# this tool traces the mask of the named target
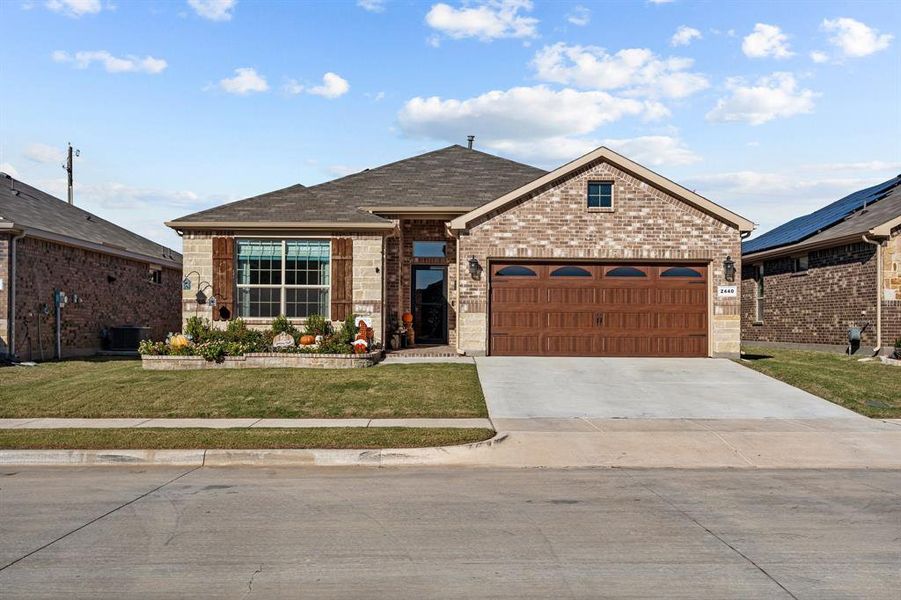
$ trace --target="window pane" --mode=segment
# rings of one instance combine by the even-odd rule
[[[587,270],[583,268],[574,266],[566,266],[554,270],[551,274],[552,277],[590,277],[591,273]]]
[[[588,187],[588,206],[594,208],[612,208],[612,183],[606,182],[589,182]]]
[[[619,267],[612,269],[606,273],[606,277],[646,277],[646,273],[641,270],[633,267]]]
[[[442,241],[413,241],[413,256],[419,258],[442,258],[446,257],[446,242]]]
[[[672,267],[665,270],[661,273],[661,277],[680,277],[701,278],[702,274],[698,271],[694,269],[686,267]]]
[[[326,240],[288,240],[286,244],[285,275],[287,285],[329,285],[330,267],[329,259],[330,249],[330,242]]]
[[[245,284],[260,285],[281,285],[281,262],[282,242],[277,240],[237,240],[238,249],[236,281],[240,285]]]
[[[496,276],[536,276],[536,274],[533,270],[523,266],[514,265],[512,266],[508,266],[501,269],[496,272]]]
[[[278,316],[280,313],[281,297],[281,288],[268,287],[270,288],[238,288],[238,308],[237,312],[240,317],[262,317],[269,318]]]
[[[288,288],[286,291],[286,315],[291,318],[305,318],[313,314],[318,314],[324,316],[328,316],[329,312],[329,294],[327,289],[308,289]]]

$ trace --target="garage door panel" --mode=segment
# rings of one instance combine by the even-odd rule
[[[522,263],[527,269],[506,268],[516,266],[516,262],[493,266],[490,272],[507,274],[491,278],[489,351],[498,355],[614,356],[707,356],[708,301],[707,267],[700,265],[676,265],[678,270],[672,271],[673,264],[612,265],[577,263]],[[662,276],[667,271],[683,276]],[[701,276],[689,274],[687,267]],[[530,274],[517,277],[516,272]],[[638,270],[646,276],[635,275]]]
[[[585,329],[593,326],[594,312],[567,312],[549,311],[546,314],[545,326],[550,329]]]

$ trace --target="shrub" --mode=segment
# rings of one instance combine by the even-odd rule
[[[337,334],[341,340],[348,344],[352,344],[359,329],[355,325],[355,315],[349,315],[342,324],[341,328]]]
[[[160,355],[165,355],[169,354],[169,348],[165,342],[155,342],[149,339],[139,341],[138,352],[142,355],[149,355],[153,356]]]
[[[197,345],[193,349],[195,355],[201,356],[208,361],[222,362],[227,353],[228,343],[222,340],[210,340]]]
[[[192,316],[187,319],[184,328],[184,334],[191,340],[198,343],[203,341],[208,338],[212,328],[210,321],[206,319],[196,316]]]
[[[306,318],[304,334],[316,336],[319,335],[326,336],[332,334],[332,325],[324,316],[317,314],[311,314]]]
[[[236,318],[227,322],[226,331],[230,339],[239,340],[249,331],[244,320],[240,318]]]
[[[901,336],[894,341],[894,347],[897,349],[901,349]]]
[[[281,333],[288,333],[295,337],[297,333],[296,328],[292,325],[287,317],[283,315],[279,315],[272,321],[271,330],[273,334],[277,335]]]
[[[352,345],[342,339],[339,334],[334,334],[325,337],[318,345],[317,352],[325,354],[348,354],[353,352]]]

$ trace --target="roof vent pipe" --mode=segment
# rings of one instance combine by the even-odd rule
[[[468,135],[467,138],[468,145],[468,149],[473,149],[473,145],[475,137],[474,135]]]

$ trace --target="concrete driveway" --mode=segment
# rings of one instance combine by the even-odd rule
[[[725,359],[490,357],[476,358],[479,377],[485,394],[490,416],[494,419],[530,418],[673,419],[866,419],[858,414]]]

